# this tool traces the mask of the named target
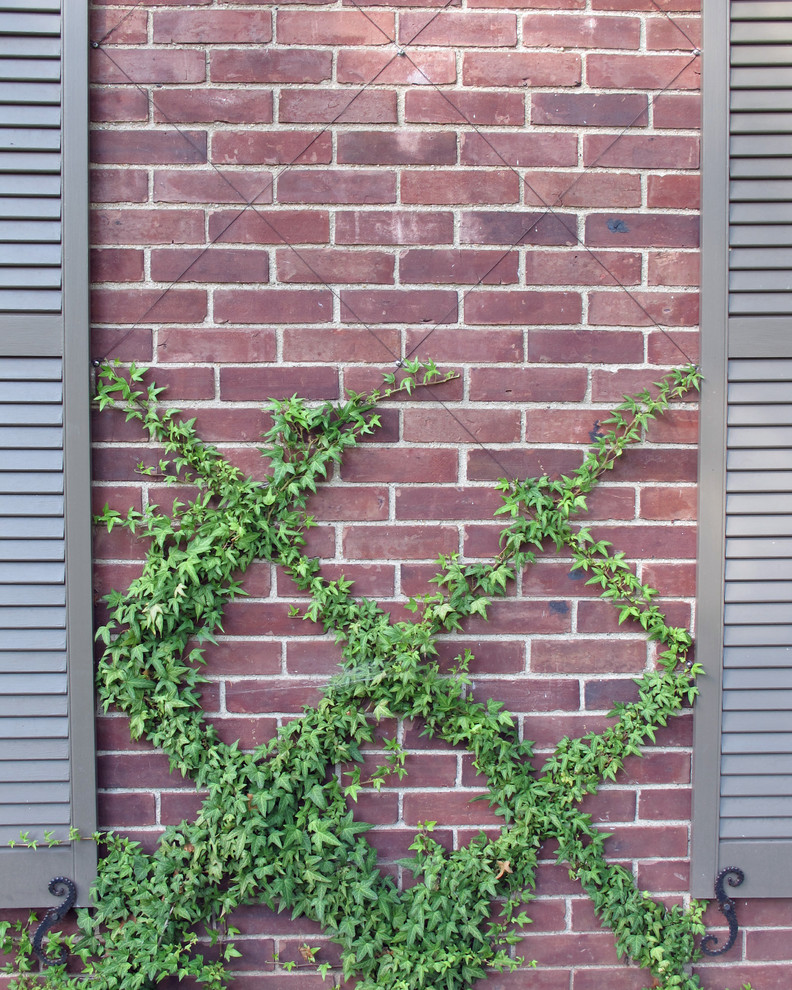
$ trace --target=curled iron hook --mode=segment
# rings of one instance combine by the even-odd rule
[[[62,965],[66,961],[68,954],[66,948],[62,948],[57,958],[50,958],[46,955],[42,945],[43,940],[48,931],[64,917],[76,902],[77,888],[71,879],[63,877],[55,877],[49,882],[48,891],[55,896],[65,898],[62,904],[48,912],[37,927],[32,939],[33,952],[44,966]]]
[[[718,874],[715,884],[715,895],[719,903],[719,908],[728,922],[729,928],[729,936],[726,944],[719,948],[709,948],[708,945],[717,945],[719,940],[717,936],[710,934],[702,938],[700,948],[705,955],[712,956],[720,955],[732,948],[735,943],[738,932],[738,923],[735,904],[726,892],[724,884],[725,880],[732,887],[738,887],[744,880],[745,876],[743,871],[736,867],[727,867]]]

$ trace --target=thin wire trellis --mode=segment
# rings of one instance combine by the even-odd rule
[[[178,276],[167,285],[130,328],[107,352],[94,360],[99,364],[132,333],[140,326],[168,292],[183,281],[190,271],[249,209],[256,213],[275,235],[350,314],[354,320],[370,333],[399,366],[417,352],[440,326],[452,318],[466,298],[482,284],[503,259],[529,235],[543,219],[551,214],[578,244],[607,274],[616,286],[629,297],[652,325],[666,336],[673,346],[690,362],[690,357],[633,293],[567,222],[568,214],[558,212],[555,208],[581,180],[653,106],[656,99],[669,90],[699,56],[700,52],[684,29],[654,0],[650,2],[684,37],[691,46],[691,58],[664,87],[649,97],[647,108],[640,111],[575,177],[568,187],[558,194],[552,203],[547,202],[513,164],[508,161],[488,137],[424,71],[407,50],[454,1],[447,0],[408,41],[400,45],[354,0],[350,0],[351,5],[396,47],[396,51],[371,79],[358,89],[333,118],[325,123],[290,161],[273,170],[264,186],[255,196],[248,198],[234,183],[229,175],[210,161],[203,148],[158,105],[151,92],[134,79],[103,46],[108,39],[144,1],[138,0],[130,10],[92,46],[111,62],[119,73],[144,95],[150,107],[191,146],[203,163],[211,167],[238,197],[243,205],[232,219],[203,247]],[[277,179],[300,160],[319,138],[344,116],[357,99],[377,81],[398,57],[406,57],[415,69],[465,123],[518,178],[519,182],[539,201],[543,210],[481,275],[475,283],[464,289],[452,308],[441,316],[418,342],[400,357],[331,285],[321,276],[304,256],[260,209],[256,202],[272,190]],[[483,444],[444,401],[432,397],[473,441],[485,451],[505,474],[509,473],[491,449]]]

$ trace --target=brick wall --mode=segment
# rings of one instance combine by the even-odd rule
[[[201,433],[256,477],[264,471],[255,446],[268,421],[262,402],[296,392],[322,400],[371,386],[404,355],[432,358],[461,379],[384,409],[382,430],[350,456],[312,505],[319,524],[309,542],[329,573],[343,572],[401,617],[406,596],[424,593],[438,552],[486,559],[497,547],[495,478],[571,469],[611,403],[697,353],[698,0],[485,0],[348,3],[143,0],[140,4],[95,3],[92,15],[93,62],[93,355],[151,364],[170,401],[196,416]],[[632,698],[632,678],[652,662],[652,650],[554,556],[525,573],[511,597],[442,647],[447,658],[471,646],[477,695],[503,701],[544,753],[564,734],[602,729],[613,701]],[[284,574],[256,564],[244,582],[251,597],[229,607],[225,633],[210,650],[204,705],[224,738],[252,748],[317,698],[339,655],[319,628],[290,617],[289,606],[300,600]],[[696,413],[685,405],[651,430],[650,442],[617,467],[590,502],[597,532],[634,557],[641,579],[660,588],[674,623],[691,623],[694,593]],[[588,808],[610,833],[609,854],[633,867],[641,885],[673,904],[685,899],[688,882],[691,717],[681,717]],[[419,725],[393,726],[411,750],[408,778],[358,801],[385,869],[396,874],[419,820],[437,819],[439,838],[451,848],[498,821],[474,798],[482,788],[467,755],[422,739]],[[621,966],[583,895],[547,846],[521,954],[538,960],[538,969],[490,979],[492,990],[529,986],[550,990],[636,990],[646,985],[641,972]],[[112,714],[98,719],[101,826],[123,829],[151,848],[164,826],[194,815],[200,799],[149,746],[130,743],[125,720]],[[303,963],[299,945],[321,946],[317,961],[337,961],[338,953],[315,926],[251,908],[236,912],[243,954],[236,962],[240,990],[309,990],[322,984],[310,967],[288,974],[272,961]],[[788,902],[740,902],[741,939],[725,963],[701,966],[706,988],[786,988],[789,957]],[[121,418],[104,415],[94,425],[96,506],[165,505],[175,493],[134,470],[158,457]],[[127,582],[139,570],[142,547],[116,532],[96,535],[96,596]]]

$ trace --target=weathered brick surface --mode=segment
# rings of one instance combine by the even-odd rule
[[[94,357],[154,364],[153,376],[235,463],[259,479],[267,470],[256,448],[270,420],[261,408],[267,398],[301,393],[318,402],[375,385],[400,357],[419,356],[460,371],[460,380],[383,409],[383,428],[350,453],[309,508],[320,522],[308,542],[328,575],[353,577],[359,591],[384,599],[395,618],[406,618],[405,597],[427,592],[438,552],[480,560],[498,551],[496,478],[573,471],[587,442],[618,397],[697,355],[699,57],[698,0],[469,0],[463,4],[376,2],[363,13],[348,4],[149,0],[143,4],[95,2],[91,37],[105,39],[92,54]],[[504,701],[543,753],[564,734],[602,730],[613,701],[633,696],[636,677],[655,657],[636,626],[623,624],[563,559],[548,558],[523,574],[507,600],[439,645],[443,667],[471,646],[475,692]],[[340,654],[319,627],[293,618],[289,606],[306,604],[286,576],[258,563],[244,580],[251,597],[231,605],[219,643],[207,647],[206,707],[222,738],[252,749],[318,697]],[[661,586],[672,621],[689,622],[694,591],[696,419],[688,406],[651,431],[649,445],[624,458],[590,502],[593,530],[625,551],[643,580]],[[609,852],[634,868],[641,887],[678,901],[688,890],[690,719],[684,715],[658,735],[658,745],[586,806],[610,833]],[[437,839],[453,849],[499,821],[483,802],[469,802],[484,787],[468,755],[420,734],[421,726],[389,724],[411,750],[408,777],[377,794],[364,790],[355,813],[376,824],[371,836],[386,870],[397,877],[418,820],[439,820]],[[533,924],[519,949],[538,969],[490,978],[480,990],[639,990],[646,979],[620,964],[578,886],[554,860],[549,843],[539,872]],[[125,718],[99,718],[101,820],[152,847],[165,825],[194,815],[199,798],[146,744],[130,742]],[[243,955],[234,965],[241,990],[318,990],[322,980],[309,970],[283,971],[272,959],[293,960],[304,938],[320,946],[318,961],[338,961],[316,925],[253,906],[234,912]],[[789,901],[740,902],[743,961],[700,965],[705,990],[788,988]],[[96,419],[94,463],[96,506],[169,505],[177,493],[137,471],[160,458],[122,417]],[[142,546],[117,529],[95,539],[97,595],[129,581],[140,569]]]

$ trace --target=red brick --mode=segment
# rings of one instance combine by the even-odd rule
[[[205,248],[173,249],[154,249],[151,253],[151,277],[153,281],[180,282],[267,282],[269,277],[269,257],[266,251],[251,249],[219,248],[212,245]]]
[[[618,549],[628,549],[631,556],[640,557],[695,559],[695,527],[680,525],[670,526],[644,525],[639,523],[635,525],[614,526],[604,525],[597,525],[597,538],[609,540]],[[629,456],[634,459],[632,451]]]
[[[323,164],[332,162],[332,139],[330,134],[319,131],[280,131],[269,129],[265,131],[217,131],[213,137],[212,151],[214,164]],[[229,177],[233,180],[235,173],[229,173]]]
[[[153,360],[152,337],[152,331],[147,328],[140,328],[120,330],[116,328],[91,327],[91,352],[93,360],[105,360],[109,355],[124,362],[133,360],[147,362]]]
[[[532,330],[527,333],[526,360],[533,362],[609,363],[618,362],[637,363],[643,360],[643,335],[637,332],[619,332],[588,330]]]
[[[670,17],[661,16],[648,18],[646,22],[646,47],[650,50],[683,50],[688,51],[701,46],[701,19],[690,17]]]
[[[147,15],[144,9],[128,11],[126,16],[120,19],[117,11],[103,11],[95,8],[91,13],[90,31],[92,38],[99,39],[101,44],[107,45],[134,44],[145,44],[147,40]]]
[[[676,449],[672,451],[634,449],[615,466],[612,477],[613,481],[637,481],[672,482],[676,481],[688,483],[696,481],[697,474],[696,463],[696,454],[695,450]]]
[[[258,367],[222,367],[220,371],[220,397],[226,401],[250,401],[263,402],[270,398],[284,399],[296,393],[309,398],[328,399],[336,398],[338,394],[337,372],[330,367],[306,368]]]
[[[522,330],[508,330],[458,329],[433,328],[430,335],[425,328],[406,331],[406,350],[408,354],[415,356],[431,353],[434,360],[453,365],[459,362],[482,364],[504,362],[514,364],[522,361],[523,349]]]
[[[193,83],[204,81],[206,77],[204,52],[196,50],[114,50],[111,57],[99,48],[91,53],[91,81],[95,83],[128,84],[126,85]]]
[[[214,169],[207,171],[185,171],[158,169],[154,174],[153,198],[157,202],[220,203],[246,204],[252,202],[262,204],[271,202],[273,186],[271,177],[266,173],[249,174],[231,171],[220,173]]]
[[[491,698],[503,704],[509,711],[548,711],[576,709],[579,703],[579,687],[576,679],[543,678],[536,677],[516,679],[511,677],[486,679],[477,676],[473,682],[474,696],[477,701]],[[548,602],[511,600],[494,602],[488,610],[492,622],[498,622],[498,628],[517,633],[564,633],[569,631],[570,623],[569,614],[561,609],[562,602]]]
[[[586,76],[588,85],[597,88],[662,90],[669,87],[673,89],[699,89],[701,66],[700,59],[686,55],[632,55],[592,54],[587,57]]]
[[[579,402],[585,398],[588,377],[585,368],[559,368],[534,367],[530,368],[501,369],[473,368],[470,373],[470,399],[474,401],[527,402]]]
[[[681,488],[667,487],[665,488],[646,488],[641,490],[641,516],[646,519],[667,520],[675,521],[680,519],[691,520],[696,519],[696,490],[692,488]]]
[[[152,792],[142,793],[125,793],[99,794],[99,827],[103,829],[119,826],[151,825],[156,822],[155,796]]]
[[[661,790],[644,790],[640,791],[639,817],[643,819],[687,821],[691,816],[691,794],[689,790],[673,790],[666,787]]]
[[[526,962],[523,966],[512,972],[487,974],[485,978],[473,984],[476,990],[523,990],[526,985],[526,979],[530,979],[532,990],[568,990],[569,975],[567,971],[531,969],[527,975],[531,962]],[[504,6],[513,5],[517,0],[471,0],[471,6],[483,4],[487,6]],[[525,6],[524,0],[520,0],[520,7]],[[538,0],[529,0],[529,2],[538,2]],[[528,912],[533,916],[532,909]],[[570,3],[575,0],[566,0]]]
[[[688,848],[688,827],[677,825],[650,826],[643,823],[635,826],[620,826],[606,843],[606,850],[610,856],[623,857],[641,857],[645,858],[676,857],[685,856]]]
[[[590,94],[552,93],[534,93],[531,98],[531,120],[533,124],[584,126],[606,126],[610,127],[645,126],[647,122],[647,96],[635,93]]]
[[[339,244],[434,244],[451,243],[453,239],[453,214],[449,212],[388,210],[384,211],[337,211],[335,241]]]
[[[544,251],[537,250],[525,252],[525,284],[530,285],[570,284],[589,285],[635,285],[641,281],[641,257],[638,253],[570,251]]]
[[[159,89],[154,100],[154,120],[159,121],[173,122],[252,123],[272,123],[272,94],[267,90],[213,89]]]
[[[230,43],[266,43],[272,41],[272,17],[269,11],[216,10],[206,11],[181,11],[156,12],[153,17],[153,43],[225,44]]]
[[[638,864],[637,881],[642,890],[647,888],[653,891],[677,891],[688,892],[690,885],[690,872],[689,863],[685,860],[667,860],[663,861],[642,863]]]
[[[515,134],[491,133],[468,133],[461,136],[460,163],[466,165],[496,165],[507,164],[514,167],[558,166],[577,164],[577,140],[574,134],[541,134],[520,132]]]
[[[341,49],[337,56],[336,78],[339,83],[376,84],[442,85],[456,82],[456,63],[453,51],[447,49],[435,51],[417,49],[409,52],[409,56],[404,58],[393,58],[391,51]]]
[[[680,136],[632,136],[623,134],[615,136],[609,135],[583,135],[583,163],[588,166],[596,165],[605,167],[697,169],[699,164],[699,144],[697,138]]]
[[[403,253],[400,262],[400,281],[405,283],[474,284],[481,282],[488,284],[514,283],[518,281],[518,257],[516,252],[504,253],[498,250],[482,251],[459,249],[442,249],[426,250],[414,249]]]
[[[281,642],[267,642],[256,640],[235,639],[204,646],[204,655],[207,662],[207,670],[214,676],[222,675],[229,676],[249,675],[254,671],[259,676],[279,674],[281,669]]]
[[[447,382],[435,384],[428,391],[413,392],[412,396],[402,393],[393,397],[388,401],[403,404],[433,402],[457,402],[462,401],[464,389],[461,377],[458,377]],[[380,388],[383,380],[383,375],[393,370],[394,365],[392,363],[383,367],[367,366],[349,367],[345,373],[345,385],[357,392],[365,392],[375,388]],[[379,430],[374,442],[383,442],[386,436]],[[404,372],[397,372],[397,381],[403,378]],[[441,373],[446,370],[441,365],[439,369]],[[385,409],[386,412],[396,411]],[[393,439],[398,439],[398,435]]]
[[[772,965],[746,961],[741,965],[731,960],[726,970],[728,983],[736,988],[742,987],[744,982],[753,981],[753,986],[763,990],[787,990],[789,983],[789,965],[787,961],[779,965]],[[724,983],[724,968],[716,965],[698,964],[694,966],[692,972],[699,975],[706,981],[712,979],[708,986],[715,988]],[[726,936],[726,932],[721,929],[720,936],[723,940]],[[718,916],[718,924],[724,924],[722,916]],[[739,947],[735,952],[740,953]]]
[[[574,979],[574,990],[602,990],[603,986],[611,990],[643,990],[646,986],[647,982],[645,970],[627,969],[622,963],[621,968],[615,969],[596,968],[588,970],[580,969],[575,972]]]
[[[143,281],[143,250],[125,249],[92,250],[90,258],[92,282],[116,282]]]
[[[460,214],[460,242],[471,244],[502,244],[513,246],[520,244],[567,245],[576,243],[577,239],[575,232],[576,218],[555,216],[546,212],[471,211]]]
[[[397,520],[424,520],[435,519],[446,520],[475,518],[491,516],[501,504],[501,499],[494,490],[478,488],[441,487],[437,486],[429,489],[421,488],[397,488],[395,494],[395,510]]]
[[[698,252],[682,252],[667,251],[663,252],[648,252],[648,285],[671,286],[698,286],[700,282],[700,258]]]
[[[523,180],[524,199],[526,204],[555,207],[583,206],[587,208],[607,206],[629,207],[641,205],[641,182],[638,173],[554,172],[531,171],[524,173]],[[566,224],[573,235],[576,229],[576,217],[556,214],[554,218],[557,222]]]
[[[367,90],[307,89],[285,90],[281,93],[279,107],[279,119],[281,123],[319,122],[325,124],[365,122],[392,123],[397,122],[397,105],[396,92],[389,90]]]
[[[205,131],[95,130],[91,132],[91,161],[101,164],[187,164],[204,163],[207,159],[207,140]]]
[[[277,40],[279,44],[312,45],[384,45],[392,41],[395,35],[395,18],[392,12],[369,11],[364,18],[358,11],[335,10],[331,11],[279,11],[277,30]]]
[[[391,792],[364,792],[358,795],[357,801],[347,800],[348,807],[355,812],[356,818],[371,824],[379,825],[384,824],[394,824],[400,820],[398,794]],[[258,990],[256,985],[249,990]],[[325,990],[317,986],[314,990]],[[279,990],[276,986],[271,990]]]
[[[503,820],[481,800],[483,791],[454,791],[443,795],[442,802],[442,823],[448,825],[486,825],[502,824]],[[403,798],[403,818],[408,825],[415,826],[422,821],[435,820],[439,813],[436,794],[408,793]]]
[[[652,587],[668,591],[673,589],[674,594],[683,596],[694,597],[696,592],[696,582],[695,565],[691,563],[666,563],[644,562],[641,571],[642,580]]]
[[[343,535],[343,552],[346,557],[353,559],[435,559],[439,553],[455,553],[458,548],[458,533],[456,527],[439,525],[392,525],[387,527],[375,526],[351,526],[346,528]]]
[[[206,292],[198,289],[173,289],[164,293],[159,289],[96,289],[91,291],[91,316],[96,322],[121,324],[154,323],[190,323],[203,320],[207,312]]]
[[[516,93],[472,93],[461,90],[419,90],[407,91],[405,99],[405,120],[409,122],[438,123],[509,126],[523,126],[525,122],[525,104],[523,95]]]
[[[518,87],[573,87],[581,84],[581,63],[579,55],[571,54],[521,52],[517,53],[505,52],[493,53],[468,51],[463,54],[463,81],[465,85],[497,87],[509,86]]]
[[[332,72],[332,54],[327,51],[313,51],[302,49],[258,49],[223,49],[210,51],[210,74],[212,82],[255,83],[317,83],[330,79]]]
[[[337,141],[337,160],[339,164],[424,164],[429,165],[456,164],[456,135],[450,132],[425,132],[401,128],[392,132],[370,131],[358,131],[339,134]]]
[[[523,19],[523,46],[528,47],[596,48],[637,49],[640,43],[641,23],[639,17],[600,17],[596,16],[554,13],[550,14],[528,14]]]
[[[379,290],[341,290],[341,319],[345,322],[390,323],[442,323],[457,322],[457,296],[454,290],[402,289],[383,289]]]
[[[698,322],[698,293],[632,292],[628,295],[621,292],[595,292],[590,294],[588,320],[593,325],[642,326],[650,325],[695,326]]]
[[[342,577],[354,583],[355,595],[365,595],[369,597],[390,598],[394,597],[395,577],[395,566],[379,564],[352,564],[345,562],[336,564],[325,564],[322,569],[322,574],[330,580],[336,580]],[[300,655],[305,663],[305,669],[291,672],[335,674],[335,665],[341,662],[341,648],[334,643],[328,643],[328,650],[323,654],[312,651],[310,658],[305,650]],[[279,592],[294,597],[309,597],[309,592],[300,592],[289,578],[279,574]],[[323,488],[318,498],[321,502],[329,494],[335,492],[334,488]],[[316,643],[302,645],[310,645],[313,651]],[[287,654],[294,660],[294,653]],[[313,503],[308,511],[313,512]]]
[[[176,368],[158,369],[156,375],[157,384],[167,389],[168,399],[182,399],[206,400],[215,398],[214,374],[212,368],[202,367],[187,367],[185,368]],[[155,376],[150,371],[142,380],[147,384],[152,382]]]
[[[407,456],[394,457],[391,450],[366,447],[351,450],[345,457],[341,467],[341,475],[344,481],[362,482],[373,481],[434,484],[457,481],[457,455],[455,450],[439,448],[410,450]]]
[[[297,253],[289,248],[281,248],[276,251],[278,279],[282,282],[318,283],[394,283],[394,256],[381,251],[346,251],[335,248],[303,248]]]
[[[369,521],[384,520],[388,518],[389,510],[388,488],[380,486],[358,486],[346,485],[342,488],[326,487],[310,499],[309,513],[317,519],[327,521]]]
[[[165,328],[158,333],[158,361],[163,362],[199,362],[224,363],[247,362],[254,363],[275,361],[277,341],[273,331],[227,328],[220,330]]]
[[[209,238],[211,242],[270,244],[328,243],[329,239],[329,213],[324,210],[267,210],[256,207],[255,209],[239,210],[222,210],[211,213],[209,217]]]
[[[341,330],[326,328],[314,330],[309,328],[291,329],[283,330],[283,356],[285,361],[342,363],[381,360],[385,352],[398,353],[399,339],[397,331],[379,329],[375,335],[366,328]]]
[[[92,169],[90,173],[90,194],[92,203],[117,202],[144,202],[148,197],[148,176],[144,170],[102,168],[104,169]]]
[[[641,640],[621,640],[616,651],[611,639],[582,639],[543,640],[534,638],[531,643],[530,667],[533,672],[544,674],[562,673],[573,674],[640,673],[644,668],[646,661],[646,643]]]
[[[405,173],[402,177],[401,196],[403,203],[427,204],[464,204],[515,203],[519,201],[519,177],[510,170],[467,169],[463,170],[439,170],[431,172],[413,171]]]
[[[399,40],[400,44],[437,45],[455,47],[504,47],[517,45],[517,24],[515,15],[508,13],[474,13],[444,10],[433,16],[425,12],[406,12],[401,14],[399,25]]]
[[[419,442],[433,442],[442,437],[444,442],[465,443],[503,443],[514,442],[519,439],[520,417],[516,410],[448,409],[426,408],[421,409],[407,408],[404,413],[404,439]]]
[[[389,171],[373,170],[315,169],[292,169],[281,175],[278,184],[278,198],[281,203],[370,203],[392,203],[396,201],[396,175]]]
[[[321,683],[304,678],[292,678],[287,679],[279,678],[260,678],[228,682],[226,686],[226,703],[229,711],[238,712],[262,713],[279,712],[301,712],[304,705],[316,705],[321,697]]]
[[[606,412],[601,410],[574,408],[576,409],[528,409],[525,414],[526,422],[526,438],[529,442],[548,443],[580,443],[593,442],[594,438],[593,434],[597,427],[600,419],[606,418]]]
[[[681,128],[698,129],[701,124],[701,96],[697,93],[687,93],[683,94],[663,94],[654,100],[653,120],[655,128]]]
[[[546,8],[559,9],[582,9],[585,5],[585,0],[469,0],[469,6],[476,7],[482,6],[499,8],[516,7],[521,10]],[[568,990],[565,985],[564,990]]]
[[[216,322],[224,322],[248,324],[256,323],[269,324],[285,323],[290,324],[327,322],[332,316],[332,296],[327,290],[295,290],[264,288],[251,290],[231,289],[217,289],[214,294],[214,314]]]
[[[125,754],[99,755],[97,759],[97,767],[98,787],[103,788],[134,788],[149,791],[155,787],[181,787],[185,779],[178,773],[171,773],[167,756],[161,753],[142,752]]]
[[[647,353],[649,361],[654,364],[678,364],[682,358],[688,363],[698,363],[700,350],[698,333],[661,329],[649,334]]]
[[[592,401],[599,403],[605,402],[612,403],[621,402],[625,394],[635,394],[645,389],[647,385],[647,371],[643,369],[611,369],[597,368],[592,371],[592,388],[591,395]],[[657,379],[663,372],[659,370],[651,374]],[[650,391],[654,394],[658,394],[655,386],[650,386]]]
[[[618,822],[622,823],[633,822],[636,817],[636,793],[631,790],[617,790],[609,787],[601,789],[596,795],[588,795],[580,804],[581,810],[592,815],[595,822],[602,823]],[[573,927],[577,930],[579,921],[588,926],[581,929],[599,931],[602,926],[597,919],[590,901],[586,901],[586,912],[574,912],[573,917]]]
[[[335,672],[336,665],[342,661],[342,655],[340,646],[329,640],[319,640],[301,641],[292,639],[287,642],[287,659],[286,664],[290,674],[315,675],[319,674],[327,676]]]
[[[137,89],[117,87],[113,88],[92,89],[90,93],[90,115],[92,122],[107,122],[144,121],[148,119],[149,100],[145,92]]]
[[[615,965],[618,960],[615,949],[612,933],[539,934],[526,936],[517,944],[517,950],[520,955],[530,959],[540,959],[544,965],[552,966],[577,967],[595,964],[606,964]],[[607,984],[599,983],[600,989]]]
[[[700,198],[700,179],[698,175],[691,175],[649,175],[647,183],[647,204],[650,208],[659,207],[669,207],[675,209],[698,209]]]
[[[621,216],[610,214],[594,214],[586,218],[586,243],[590,245],[616,247],[647,247],[651,248],[672,247],[699,247],[699,219],[695,216],[664,214],[627,214]],[[609,221],[614,229],[610,229],[608,225]]]
[[[210,410],[202,409],[193,412],[197,431],[201,437],[210,442],[233,442],[237,443],[258,442],[266,431],[272,424],[271,417],[263,409],[237,408],[223,408]],[[257,589],[246,584],[247,593],[258,597]],[[158,502],[163,505],[165,498],[159,497]]]
[[[580,322],[582,312],[580,295],[573,292],[552,292],[501,290],[482,290],[473,291],[465,297],[465,321],[472,324],[515,324],[526,325],[571,324]]]

